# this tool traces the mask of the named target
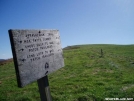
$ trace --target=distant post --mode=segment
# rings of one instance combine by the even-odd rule
[[[41,101],[49,101],[53,100],[51,98],[50,92],[48,79],[47,75],[59,69],[64,66],[63,52],[62,51],[60,39],[59,32],[58,30],[11,30],[13,29],[9,30],[9,34],[11,45],[14,61],[16,74],[18,85],[18,87],[23,87],[32,82],[36,81],[38,82],[39,92],[40,90]]]
[[[103,57],[103,50],[101,48],[101,56],[99,57]]]

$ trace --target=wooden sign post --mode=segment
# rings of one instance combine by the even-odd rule
[[[41,99],[43,101],[51,101],[50,93],[47,75],[55,71],[64,66],[63,52],[62,51],[60,39],[59,32],[58,30],[11,30],[13,29],[9,30],[9,34],[11,45],[14,61],[15,66],[16,74],[18,85],[18,87],[23,87],[32,82],[37,80],[39,88]]]
[[[52,100],[49,87],[48,77],[46,76],[42,78],[37,81],[38,83],[39,90],[40,94],[41,101],[52,101]]]

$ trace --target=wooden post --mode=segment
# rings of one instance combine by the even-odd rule
[[[103,57],[103,50],[101,48],[101,57]]]
[[[48,78],[47,76],[46,76],[42,78],[37,80],[40,94],[41,101],[52,101],[52,98],[51,97],[49,85]]]

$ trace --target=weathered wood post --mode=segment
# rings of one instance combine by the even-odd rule
[[[52,100],[49,87],[48,79],[47,75],[59,69],[64,66],[63,52],[62,51],[60,39],[59,32],[58,30],[9,30],[9,34],[11,45],[14,61],[16,74],[18,85],[18,87],[23,87],[37,80],[40,93],[41,101],[52,101]]]
[[[99,57],[103,57],[103,51],[102,48],[100,54],[101,52],[101,56]]]
[[[37,80],[40,94],[41,101],[52,101],[52,98],[51,97],[49,85],[48,78],[47,76],[44,77]]]

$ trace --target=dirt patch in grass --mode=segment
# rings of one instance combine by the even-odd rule
[[[64,50],[68,50],[75,49],[79,49],[81,47],[77,46],[68,46],[62,49]]]
[[[134,84],[133,84],[131,85],[130,85],[122,87],[122,90],[125,91],[132,88],[133,86],[134,88]]]

